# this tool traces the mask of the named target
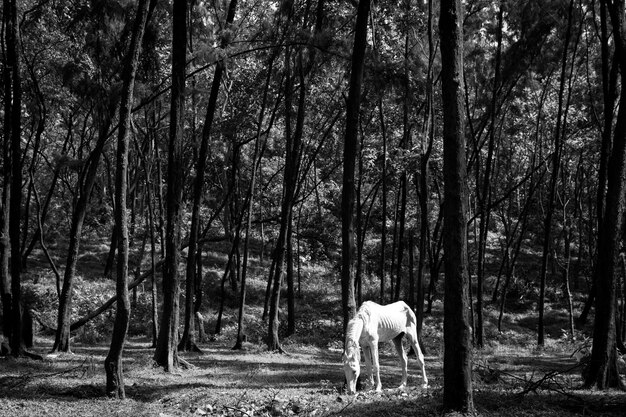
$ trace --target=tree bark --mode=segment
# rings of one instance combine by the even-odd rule
[[[9,261],[11,252],[9,227],[10,223],[10,203],[12,175],[11,166],[11,141],[13,125],[12,116],[13,77],[14,73],[11,69],[14,65],[15,49],[15,33],[13,4],[8,0],[3,1],[3,32],[4,40],[3,44],[5,48],[3,66],[4,100],[4,117],[3,126],[4,132],[2,154],[4,161],[3,173],[2,216],[0,239],[0,287],[3,309],[3,334],[10,339],[12,331],[12,307],[13,303],[12,299],[10,265]],[[9,49],[14,51],[10,54]]]
[[[461,0],[442,0],[439,25],[441,44],[442,68],[441,78],[442,84],[444,160],[444,229],[443,233],[444,243],[445,288],[444,311],[444,379],[443,406],[445,410],[471,414],[474,410],[472,388],[472,357],[468,291],[469,283],[467,253],[467,213],[466,184],[467,178],[465,148],[463,99],[464,95],[463,74],[463,14]]]
[[[185,308],[184,327],[179,346],[179,350],[186,351],[198,351],[195,341],[193,308],[195,293],[196,265],[195,260],[200,218],[200,207],[202,198],[207,158],[209,150],[209,142],[223,73],[225,69],[224,61],[219,61],[216,66],[208,102],[206,114],[202,132],[202,137],[198,156],[196,174],[193,184],[194,188],[188,251],[186,270]],[[231,0],[227,11],[226,26],[231,25],[234,19],[237,4],[237,0]],[[221,42],[221,49],[227,48],[228,40],[224,37]]]
[[[4,1],[4,16],[6,52],[5,67],[5,97],[5,131],[4,141],[10,143],[9,148],[10,157],[4,161],[8,165],[9,183],[4,185],[7,189],[8,207],[5,203],[5,217],[8,213],[8,245],[4,246],[6,251],[10,246],[10,256],[6,254],[5,261],[9,259],[10,278],[10,313],[8,317],[10,321],[8,337],[12,355],[17,357],[23,353],[22,329],[21,282],[20,274],[22,265],[21,260],[20,235],[21,227],[22,180],[21,121],[21,102],[22,92],[20,74],[20,58],[18,50],[17,6],[15,0]]]
[[[302,74],[303,69],[299,64],[300,80],[298,91],[298,109],[296,119],[296,124],[293,134],[291,133],[290,122],[292,110],[291,90],[293,90],[293,74],[291,74],[291,55],[288,48],[285,57],[286,70],[285,103],[286,147],[283,186],[284,191],[281,209],[281,224],[274,254],[276,263],[273,278],[269,313],[268,346],[269,350],[282,352],[278,333],[279,327],[279,314],[280,292],[288,247],[291,242],[288,235],[296,197],[298,177],[300,168],[301,152],[306,100],[306,88]]]
[[[172,76],[167,183],[166,206],[166,251],[163,274],[163,311],[161,317],[160,330],[154,357],[155,362],[169,373],[178,367],[179,290],[178,283],[179,278],[178,267],[180,260],[180,254],[183,178],[184,171],[183,162],[184,119],[185,105],[185,76],[187,37],[187,0],[173,0]]]
[[[492,90],[490,117],[489,137],[487,155],[481,193],[478,196],[480,215],[480,222],[478,244],[477,279],[475,340],[477,348],[482,348],[484,344],[483,327],[483,297],[485,266],[485,261],[487,244],[488,226],[490,221],[491,185],[491,180],[495,147],[495,139],[498,93],[500,86],[500,68],[502,44],[502,33],[504,0],[500,0],[498,15],[498,23],[496,36],[497,40],[494,75]]]
[[[106,378],[106,391],[108,396],[125,399],[125,392],[122,361],[123,350],[129,325],[131,309],[127,282],[128,278],[129,236],[127,206],[129,134],[134,85],[145,25],[146,25],[149,5],[151,0],[140,0],[138,5],[133,28],[131,42],[124,66],[124,71],[122,75],[123,85],[120,107],[117,148],[117,166],[115,180],[115,226],[119,238],[118,247],[116,290],[117,298],[117,307],[110,348],[104,363]]]
[[[379,110],[379,115],[381,127],[383,145],[382,164],[382,192],[381,199],[382,209],[381,234],[381,253],[379,273],[380,275],[380,303],[384,305],[385,299],[385,289],[386,285],[385,281],[386,265],[387,225],[386,227],[387,213],[387,147],[386,128],[384,118],[382,97],[381,97],[378,104]]]
[[[613,135],[613,148],[610,154],[607,167],[607,188],[605,209],[602,226],[599,234],[598,251],[594,281],[596,286],[596,300],[592,352],[588,370],[585,380],[585,387],[595,386],[602,390],[612,387],[625,388],[618,372],[616,348],[616,314],[617,278],[618,270],[617,265],[625,205],[626,175],[626,85],[622,82],[618,113]],[[624,39],[624,5],[622,0],[617,4],[602,0],[606,4],[612,23],[616,48],[615,52],[620,68],[621,81],[626,80],[626,53]]]
[[[355,161],[357,154],[357,141],[360,111],[361,91],[365,53],[367,42],[367,28],[370,5],[370,0],[361,0],[358,5],[351,67],[351,71],[346,113],[346,124],[344,141],[343,162],[342,211],[342,264],[341,275],[343,324],[344,334],[349,320],[356,315],[356,307],[354,289],[354,276],[355,247],[354,224],[355,189]]]
[[[548,257],[550,252],[552,220],[554,208],[554,203],[559,172],[561,151],[562,149],[561,129],[566,128],[562,122],[564,93],[566,80],[566,71],[569,43],[571,36],[573,14],[574,0],[571,0],[568,13],[568,22],[564,42],[561,66],[561,72],[558,96],[558,105],[555,134],[554,135],[554,148],[552,156],[552,168],[546,214],[544,225],[544,236],[542,260],[540,276],[540,291],[538,303],[538,345],[543,346],[545,341],[544,328],[544,310],[546,279],[547,279]]]

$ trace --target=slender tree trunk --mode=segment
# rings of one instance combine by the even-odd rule
[[[13,103],[12,99],[13,95],[14,73],[11,69],[14,67],[16,34],[14,22],[15,4],[8,0],[3,0],[3,34],[4,58],[3,65],[4,101],[4,113],[3,128],[4,132],[2,154],[4,160],[3,173],[4,181],[2,199],[2,218],[0,238],[0,287],[3,309],[3,334],[11,338],[13,326],[12,309],[13,301],[11,284],[10,263],[11,248],[10,243],[10,202],[12,178],[11,149],[11,142],[13,125],[12,114]]]
[[[288,50],[285,57],[287,80],[285,90],[286,140],[286,147],[284,175],[283,183],[284,191],[281,209],[281,223],[275,253],[276,263],[274,273],[269,313],[268,344],[269,350],[282,352],[278,334],[279,326],[279,319],[278,315],[283,272],[288,245],[290,245],[289,230],[292,220],[294,203],[296,198],[298,178],[300,167],[301,150],[304,124],[306,96],[306,88],[303,73],[303,68],[299,64],[298,109],[296,119],[296,124],[293,134],[291,134],[290,121],[292,109],[291,91],[293,87],[293,76],[291,72],[291,55]]]
[[[554,148],[552,156],[552,168],[547,206],[546,216],[544,224],[544,237],[540,281],[540,291],[538,303],[538,345],[543,347],[545,339],[544,330],[544,313],[545,291],[547,277],[548,259],[552,238],[551,234],[552,224],[552,220],[557,183],[559,174],[560,160],[562,147],[561,130],[566,127],[562,123],[564,93],[566,80],[566,71],[568,55],[569,43],[571,36],[574,4],[574,0],[570,0],[568,15],[568,22],[565,37],[562,57],[560,82],[558,96],[558,105],[556,127],[554,137]]]
[[[604,216],[607,179],[607,168],[609,156],[612,145],[612,130],[614,115],[614,110],[616,98],[617,84],[619,72],[619,65],[614,54],[613,59],[613,64],[610,63],[611,59],[608,24],[607,6],[605,1],[600,1],[601,51],[602,75],[604,125],[601,134],[601,141],[596,203],[596,216],[598,232],[602,229],[602,223]],[[582,311],[576,321],[577,327],[582,328],[585,324],[594,302],[596,293],[596,286],[593,280],[596,275],[592,275],[592,285]]]
[[[154,356],[155,362],[169,373],[178,367],[179,290],[178,283],[179,278],[178,267],[180,259],[180,254],[183,178],[184,169],[183,160],[184,123],[185,103],[185,74],[187,38],[187,0],[173,0],[172,80],[170,118],[168,162],[167,195],[166,252],[163,274],[163,311],[161,317],[160,331]]]
[[[95,183],[99,163],[106,142],[113,115],[114,108],[101,108],[100,122],[97,142],[87,161],[79,179],[77,200],[73,208],[66,264],[58,312],[57,330],[52,351],[70,352],[70,329],[74,279],[76,273],[82,229],[91,193]]]
[[[194,321],[193,309],[195,294],[196,265],[195,261],[200,219],[200,206],[202,198],[207,158],[209,150],[209,141],[221,83],[225,65],[221,60],[216,66],[208,102],[206,114],[202,132],[202,138],[198,155],[196,174],[194,181],[193,205],[192,209],[186,272],[185,312],[184,321],[184,328],[178,348],[182,351],[200,351],[195,342]],[[226,19],[226,26],[231,25],[234,19],[237,4],[237,0],[231,0],[229,6]],[[227,39],[223,38],[221,44],[222,49],[227,46]]]
[[[131,112],[133,101],[133,94],[135,77],[139,60],[144,30],[146,24],[150,0],[140,0],[138,5],[133,29],[131,42],[122,77],[123,83],[122,95],[120,104],[117,149],[117,164],[115,184],[115,222],[119,237],[118,248],[116,291],[117,297],[117,308],[110,348],[104,363],[106,375],[106,391],[108,396],[125,399],[125,392],[122,363],[122,355],[130,318],[130,304],[128,288],[128,259],[129,239],[127,205],[129,136]]]
[[[383,144],[382,165],[382,189],[381,202],[382,206],[381,239],[381,243],[380,276],[380,303],[384,305],[385,299],[385,286],[386,262],[387,228],[386,224],[387,218],[387,156],[387,145],[386,130],[384,118],[382,97],[381,97],[378,104]]]
[[[466,184],[467,178],[465,148],[463,99],[464,95],[463,74],[463,12],[460,0],[442,0],[439,24],[441,42],[444,160],[444,243],[445,259],[444,340],[444,381],[443,404],[445,410],[471,414],[474,410],[472,388],[472,359],[468,288],[469,282],[467,256],[467,213]]]
[[[427,32],[429,61],[427,73],[426,100],[425,118],[424,123],[422,141],[422,149],[419,166],[420,168],[419,174],[415,178],[417,185],[417,193],[420,213],[419,216],[420,231],[419,242],[419,255],[417,271],[418,294],[417,297],[417,308],[421,309],[422,320],[423,319],[424,301],[424,270],[428,253],[428,247],[430,239],[429,214],[428,206],[429,194],[428,184],[429,182],[429,161],[434,140],[434,116],[433,93],[433,62],[436,52],[434,44],[433,31],[433,9],[432,0],[428,0],[427,8],[428,24]],[[423,143],[426,137],[428,141],[426,145]]]
[[[476,346],[481,349],[484,345],[483,324],[483,297],[485,266],[484,264],[486,255],[488,227],[490,219],[491,189],[491,180],[495,147],[495,143],[498,93],[500,86],[500,67],[502,44],[502,29],[504,1],[501,0],[499,4],[497,34],[496,32],[497,43],[492,91],[488,148],[487,153],[487,158],[485,162],[485,171],[482,184],[482,189],[478,199],[480,214],[480,223],[478,241],[478,261],[476,274],[477,278],[475,337]]]
[[[596,310],[594,322],[594,333],[591,357],[585,383],[587,387],[595,386],[602,390],[612,387],[626,388],[618,372],[616,342],[616,284],[618,269],[616,264],[619,251],[625,206],[626,174],[626,85],[622,82],[619,106],[613,137],[613,148],[610,154],[607,167],[607,187],[605,213],[600,234],[601,238],[598,243],[598,250],[595,274],[596,294]],[[620,67],[620,73],[622,81],[626,79],[626,46],[624,40],[624,4],[622,0],[619,4],[606,3],[612,21],[616,49],[615,53]]]
[[[262,155],[261,146],[261,133],[267,102],[268,92],[273,71],[273,67],[274,61],[277,55],[273,54],[270,59],[268,69],[259,118],[257,126],[254,152],[253,155],[253,164],[249,189],[248,190],[246,213],[246,234],[244,242],[244,254],[242,272],[242,281],[240,290],[238,324],[238,330],[236,342],[233,349],[241,349],[245,336],[245,326],[244,319],[247,285],[247,278],[249,247],[249,239],[252,226],[252,212],[254,204],[254,195],[256,183],[257,170],[259,169]]]
[[[357,153],[357,146],[361,93],[361,88],[363,77],[363,71],[367,41],[367,28],[370,5],[370,0],[361,0],[358,5],[353,49],[349,90],[347,102],[345,135],[343,157],[342,213],[342,266],[341,273],[342,295],[343,326],[344,332],[350,319],[356,315],[356,307],[354,289],[354,272],[355,250],[354,221],[355,187],[355,161]]]
[[[11,73],[4,76],[10,78],[6,91],[11,95],[4,100],[9,101],[9,113],[5,113],[5,118],[9,119],[5,124],[5,141],[10,141],[10,158],[4,162],[10,166],[10,179],[8,209],[9,224],[8,228],[10,252],[10,268],[11,282],[10,286],[11,296],[11,311],[9,316],[11,321],[9,337],[9,343],[13,355],[17,357],[23,353],[22,329],[21,270],[21,252],[20,247],[22,191],[21,108],[21,98],[22,94],[20,74],[20,58],[18,50],[17,4],[15,0],[5,1],[4,7],[5,19],[6,64],[5,72]]]

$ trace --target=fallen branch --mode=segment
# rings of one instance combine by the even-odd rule
[[[112,306],[117,300],[117,295],[113,295],[113,296],[98,308],[90,312],[70,325],[70,331],[75,331],[84,325],[88,322],[102,313]],[[137,286],[142,282],[148,277],[152,275],[152,268],[143,274],[136,278],[128,285],[128,289],[131,290]],[[160,260],[155,266],[155,269],[159,268],[164,262],[164,260]]]

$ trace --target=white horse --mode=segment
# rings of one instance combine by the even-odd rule
[[[407,379],[407,356],[402,346],[402,338],[405,334],[415,352],[421,369],[423,383],[421,387],[426,388],[428,383],[425,371],[424,357],[418,343],[416,328],[416,316],[409,306],[404,302],[400,301],[383,306],[367,300],[362,304],[354,318],[349,321],[346,331],[345,348],[342,358],[343,366],[346,378],[348,395],[356,393],[356,383],[360,373],[360,344],[363,350],[369,384],[374,384],[374,377],[372,373],[372,365],[375,376],[375,390],[379,393],[382,389],[379,370],[378,342],[384,342],[392,340],[398,353],[402,369],[402,378],[400,389],[406,387]]]

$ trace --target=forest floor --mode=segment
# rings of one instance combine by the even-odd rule
[[[36,336],[32,351],[43,356],[43,360],[0,357],[0,416],[16,417],[27,416],[243,416],[429,416],[441,414],[443,375],[442,303],[435,300],[432,314],[425,317],[423,335],[429,388],[422,389],[415,357],[409,358],[409,387],[399,391],[400,375],[398,360],[391,345],[381,345],[381,376],[384,392],[360,391],[355,397],[344,394],[341,360],[340,284],[331,269],[303,269],[302,291],[296,301],[297,325],[295,334],[282,340],[286,354],[268,352],[263,341],[268,326],[261,319],[265,281],[262,265],[255,264],[251,276],[246,320],[248,339],[243,350],[232,351],[236,333],[235,302],[227,302],[222,331],[199,345],[203,353],[180,353],[192,367],[171,374],[153,366],[151,340],[141,329],[149,329],[150,312],[146,310],[147,299],[140,297],[124,354],[124,371],[127,400],[106,399],[103,363],[108,350],[108,329],[113,314],[102,315],[99,327],[83,328],[74,334],[71,353],[49,354],[54,336],[42,331]],[[531,301],[511,303],[503,321],[503,332],[497,331],[497,307],[488,303],[485,310],[485,348],[474,351],[473,366],[474,403],[479,416],[626,416],[626,393],[614,391],[604,392],[582,389],[582,368],[573,354],[590,343],[587,335],[580,331],[573,340],[567,334],[567,311],[557,302],[548,303],[546,311],[547,343],[537,350],[535,309]],[[39,299],[38,312],[53,322],[56,309],[52,277],[33,267],[26,278],[31,296]],[[114,283],[93,275],[94,279],[82,278],[77,284],[77,302],[99,302],[112,294]],[[217,254],[207,265],[216,269],[206,282],[206,298],[216,305],[221,260]],[[213,311],[206,311],[208,329],[215,324],[216,306]],[[368,285],[375,289],[374,278]],[[77,306],[77,316],[84,314]],[[577,298],[577,309],[583,299]],[[147,283],[143,291],[150,293]]]
[[[415,359],[410,360],[409,387],[404,390],[393,389],[400,381],[397,359],[389,346],[381,350],[381,376],[384,389],[382,393],[360,392],[355,397],[342,394],[343,375],[340,364],[340,351],[334,348],[324,349],[308,346],[290,346],[287,354],[270,353],[259,346],[248,345],[244,351],[232,351],[229,344],[214,342],[202,346],[203,354],[184,354],[184,358],[192,364],[192,368],[169,374],[152,366],[152,351],[149,340],[130,339],[125,351],[125,368],[126,400],[107,399],[104,394],[104,374],[102,366],[107,350],[107,345],[74,345],[73,354],[49,355],[42,361],[6,358],[0,359],[0,416],[200,416],[213,415],[236,416],[408,416],[428,416],[440,414],[443,381],[441,355],[425,355],[429,384],[427,389],[421,389]],[[478,414],[486,416],[548,416],[581,415],[623,416],[626,409],[626,394],[617,392],[605,393],[579,389],[581,382],[580,369],[569,355],[556,352],[541,352],[501,348],[497,351],[477,352],[474,361],[474,399]],[[38,343],[49,345],[51,340],[37,339]]]

